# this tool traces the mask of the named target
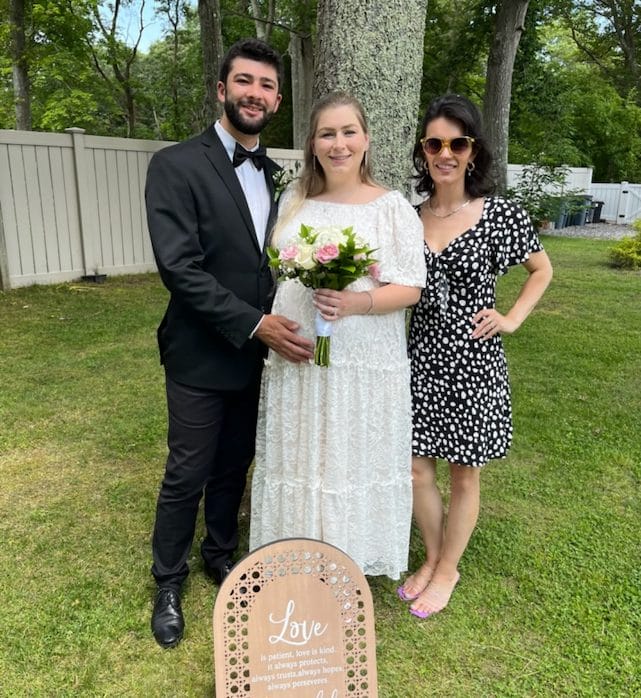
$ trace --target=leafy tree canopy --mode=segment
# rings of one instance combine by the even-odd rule
[[[111,3],[98,0],[26,0],[25,30],[31,94],[32,123],[35,129],[59,131],[74,125],[100,135],[126,135],[133,119],[137,137],[180,140],[206,127],[199,26],[195,3],[184,0],[150,0],[165,31],[146,53],[131,52],[141,0],[121,0]],[[594,181],[641,181],[641,3],[634,0],[531,0],[514,70],[510,123],[509,161],[513,162],[594,167]],[[434,96],[448,92],[464,93],[481,106],[484,91],[486,63],[497,3],[486,0],[430,0],[427,11],[420,112]],[[223,42],[226,49],[241,36],[256,35],[258,26],[271,27],[268,41],[284,54],[288,71],[290,29],[303,36],[315,36],[316,0],[221,0]],[[8,0],[0,0],[0,128],[15,128]],[[286,80],[282,107],[263,135],[264,144],[285,148],[292,144],[292,103]],[[97,15],[108,30],[115,6],[128,9],[129,25],[116,26],[114,32],[100,32]],[[119,81],[115,72],[130,60],[130,72]]]

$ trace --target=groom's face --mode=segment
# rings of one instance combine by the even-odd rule
[[[266,63],[239,57],[232,61],[226,83],[219,82],[217,87],[219,100],[223,103],[226,117],[232,126],[243,135],[258,135],[278,109],[282,96],[279,92],[278,74],[274,67]]]

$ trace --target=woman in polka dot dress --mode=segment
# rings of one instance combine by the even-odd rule
[[[479,111],[468,99],[450,94],[432,101],[422,122],[421,137],[414,150],[414,161],[418,174],[417,191],[429,196],[417,209],[424,227],[427,285],[412,315],[409,344],[412,372],[413,416],[413,509],[426,549],[426,561],[397,591],[402,600],[411,602],[409,612],[422,619],[445,608],[459,579],[458,565],[478,519],[480,469],[488,460],[505,457],[512,438],[511,404],[507,368],[500,335],[516,331],[542,296],[551,279],[553,270],[525,211],[505,199],[489,195],[494,187],[489,178],[491,157],[483,137]],[[513,306],[504,315],[495,308],[496,276],[521,263],[529,274]],[[436,481],[436,459],[448,460],[450,473],[450,503],[445,525],[444,507]]]

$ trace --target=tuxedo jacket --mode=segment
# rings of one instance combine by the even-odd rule
[[[266,349],[260,340],[248,338],[264,313],[269,312],[273,280],[266,256],[259,247],[248,205],[230,159],[214,129],[210,128],[199,136],[156,152],[149,163],[145,192],[148,226],[156,262],[162,280],[170,294],[169,303],[157,332],[161,361],[172,380],[194,387],[224,390],[239,390],[246,386],[260,369]],[[273,172],[281,168],[268,158],[264,171],[272,203],[267,231],[271,230],[275,215]]]

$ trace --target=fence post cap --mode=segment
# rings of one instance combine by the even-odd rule
[[[86,132],[85,129],[78,127],[71,127],[65,129],[65,133],[76,133],[83,134]]]

